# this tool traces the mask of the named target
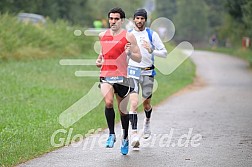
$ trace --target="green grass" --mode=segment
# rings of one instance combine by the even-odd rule
[[[98,78],[76,78],[74,75],[75,70],[82,69],[79,67],[59,66],[59,59],[53,58],[48,59],[29,61],[11,61],[0,64],[0,75],[1,79],[0,83],[1,87],[0,92],[1,96],[0,113],[0,121],[1,161],[4,165],[13,165],[24,160],[31,158],[31,156],[36,156],[53,149],[50,145],[50,137],[55,130],[62,128],[58,122],[58,118],[59,114],[85,94],[97,79]],[[95,116],[93,113],[89,114],[89,118],[84,120],[80,123],[73,126],[77,133],[85,133],[85,130],[97,127],[101,127],[105,122],[104,122],[101,108],[98,107]]]
[[[58,115],[86,94],[92,86],[99,79],[90,77],[86,78],[74,77],[75,70],[96,69],[96,67],[66,66],[60,66],[58,58],[48,58],[29,61],[11,61],[0,63],[0,86],[1,101],[0,108],[0,133],[1,149],[0,153],[1,159],[1,165],[6,166],[12,166],[38,156],[55,148],[50,145],[50,138],[54,131],[64,128],[58,123]],[[193,81],[194,73],[194,67],[190,60],[186,60],[175,72],[168,76],[165,76],[158,72],[156,79],[157,79],[159,86],[153,97],[153,105],[157,104],[167,97]],[[76,134],[86,134],[90,129],[105,128],[106,124],[104,113],[104,104],[102,103],[72,126],[73,130],[72,136]],[[61,136],[66,138],[67,134],[56,135],[56,142]],[[117,112],[117,120],[119,120],[118,114]],[[86,56],[82,56],[84,59]]]
[[[48,18],[45,25],[34,25],[26,23],[20,22],[17,19],[17,17],[7,14],[0,14],[0,60],[21,59],[34,59],[50,57],[74,56],[86,52],[92,48],[92,44],[93,38],[88,38],[83,35],[76,37],[73,32],[77,29],[83,30],[83,28],[76,26],[70,26],[66,21],[60,20],[54,23]]]
[[[218,52],[234,56],[239,57],[249,62],[251,67],[252,65],[252,50],[247,48],[248,49],[234,47],[232,48],[217,47],[217,48],[212,49],[208,48],[204,49],[207,50],[217,52]]]

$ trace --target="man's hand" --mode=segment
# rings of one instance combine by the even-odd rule
[[[131,45],[132,44],[128,42],[125,46],[125,52],[127,55],[131,55],[131,50],[130,52]]]
[[[102,59],[99,59],[99,57],[96,61],[96,65],[99,69],[102,65]]]
[[[142,45],[146,50],[147,48],[147,51],[151,54],[153,51],[151,46],[148,42],[144,40]]]

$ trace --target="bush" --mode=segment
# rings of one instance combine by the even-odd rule
[[[6,59],[4,60],[14,59],[41,58],[58,56],[63,57],[67,56],[68,57],[78,55],[89,50],[93,49],[92,45],[94,41],[94,38],[81,36],[75,37],[73,31],[76,29],[82,29],[79,27],[69,27],[69,25],[66,21],[60,20],[56,21],[55,23],[48,19],[46,25],[39,24],[35,25],[27,23],[19,22],[16,17],[8,14],[0,14],[0,37],[0,59]]]

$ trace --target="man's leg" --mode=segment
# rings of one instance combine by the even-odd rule
[[[128,153],[128,144],[129,142],[128,137],[129,121],[129,115],[127,109],[127,107],[129,96],[128,96],[124,98],[123,98],[118,95],[116,95],[116,97],[118,104],[118,109],[120,113],[121,122],[122,126],[122,137],[121,152],[124,156],[125,155]]]
[[[113,147],[114,143],[116,140],[114,129],[115,121],[115,114],[113,106],[113,102],[114,92],[113,86],[107,83],[101,83],[101,91],[104,98],[105,104],[105,115],[107,123],[109,130],[109,137],[106,143],[106,147],[110,148]]]
[[[131,146],[135,148],[138,148],[140,144],[139,139],[137,128],[138,117],[137,113],[138,99],[138,93],[132,92],[130,95],[130,104],[129,119],[131,123],[132,128],[131,141]]]
[[[137,128],[138,119],[137,110],[139,99],[138,100],[139,86],[139,79],[130,78],[130,83],[132,88],[134,88],[134,89],[130,94],[130,104],[129,119],[131,123],[132,128],[131,141],[131,146],[135,147],[133,148],[138,148],[140,144],[139,139],[139,137],[137,133],[138,132],[137,130],[138,126]]]
[[[143,128],[143,138],[147,139],[148,138],[150,137],[151,133],[150,125],[150,121],[152,110],[152,108],[150,104],[151,100],[151,98],[147,99],[145,99],[143,103],[145,115],[146,118],[144,119]]]
[[[124,98],[123,98],[116,94],[116,98],[118,103],[118,108],[120,115],[122,127],[123,133],[123,139],[127,139],[128,137],[129,121],[129,115],[127,110],[127,106],[129,98],[129,96],[128,96]]]
[[[149,99],[143,99],[144,101],[143,100],[143,105],[145,113],[146,119],[148,121],[150,121],[152,111],[152,107],[150,103],[151,103],[151,98],[147,98]]]
[[[144,133],[143,137],[147,139],[150,135],[151,134],[150,127],[150,120],[152,111],[151,100],[153,88],[154,82],[154,78],[150,76],[144,76],[143,81],[141,84],[142,89],[143,105],[146,118],[145,118],[144,122],[143,133]]]
[[[130,106],[129,117],[132,127],[132,129],[133,133],[137,133],[137,123],[138,119],[137,114],[138,98],[138,93],[132,92],[130,95]]]

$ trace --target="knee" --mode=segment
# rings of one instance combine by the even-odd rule
[[[106,108],[112,108],[113,106],[113,100],[107,99],[105,99],[105,104]]]
[[[144,109],[146,110],[150,110],[151,108],[151,106],[149,102],[145,101],[144,100],[143,105]]]
[[[130,104],[131,102],[131,107],[136,108],[137,108],[138,104],[138,99],[136,100],[131,100],[131,101]]]

